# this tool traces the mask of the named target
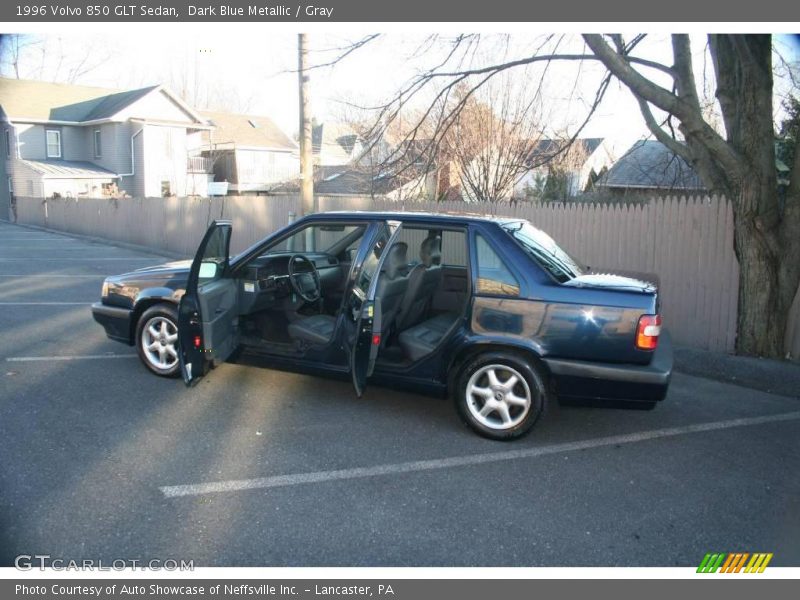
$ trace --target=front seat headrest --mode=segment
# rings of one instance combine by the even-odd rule
[[[441,262],[441,237],[437,236],[432,236],[425,239],[420,246],[420,258],[422,263],[427,267],[434,265],[439,265]]]
[[[395,242],[389,250],[389,254],[383,264],[382,271],[386,274],[389,279],[395,279],[398,275],[407,265],[407,253],[408,245],[404,242]]]

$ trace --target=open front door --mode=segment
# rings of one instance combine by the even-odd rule
[[[179,306],[178,328],[180,365],[184,381],[187,385],[194,385],[208,370],[209,366],[226,360],[236,347],[237,339],[236,330],[238,319],[237,286],[235,281],[229,277],[229,250],[232,227],[230,221],[215,221],[205,234],[192,264],[185,292]]]
[[[360,253],[360,265],[348,306],[348,317],[354,325],[354,333],[349,341],[350,363],[353,384],[357,395],[361,397],[366,387],[366,380],[372,373],[381,342],[381,313],[380,298],[376,297],[377,284],[383,264],[389,255],[389,250],[399,234],[401,223],[396,221],[388,221],[380,225]]]

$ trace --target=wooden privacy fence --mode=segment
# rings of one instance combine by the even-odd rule
[[[735,344],[737,305],[738,265],[733,249],[733,224],[731,207],[727,199],[714,197],[662,198],[638,204],[469,204],[461,202],[398,202],[382,198],[317,196],[318,210],[419,211],[490,214],[526,218],[552,236],[571,254],[596,269],[617,269],[658,274],[660,282],[663,317],[676,343],[710,350],[732,352]],[[233,220],[232,252],[238,252],[289,222],[289,214],[299,212],[299,199],[296,195],[205,198],[146,198],[112,200],[99,198],[64,199],[18,198],[17,222],[156,248],[188,256],[192,256],[208,224],[217,217]],[[789,326],[787,348],[794,358],[800,356],[800,302],[796,297]]]

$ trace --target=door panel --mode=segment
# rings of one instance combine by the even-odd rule
[[[187,385],[194,385],[207,371],[211,364],[224,361],[235,348],[237,342],[236,329],[238,316],[237,289],[235,281],[229,277],[229,247],[232,227],[230,221],[215,221],[207,231],[198,249],[191,267],[185,293],[180,302],[178,314],[179,357],[184,381]]]
[[[468,275],[467,268],[460,266],[442,266],[442,280],[440,286],[434,294],[431,306],[433,313],[460,311],[466,301],[468,293],[468,284],[469,280]]]
[[[357,277],[348,302],[348,316],[355,324],[353,335],[346,345],[346,349],[350,354],[350,365],[353,384],[357,395],[361,397],[366,387],[366,380],[372,373],[380,344],[380,337],[375,334],[380,331],[380,299],[376,297],[377,283],[383,263],[389,254],[389,250],[400,232],[400,222],[388,221],[380,226],[367,244],[367,248],[361,254]]]
[[[238,342],[237,328],[238,324],[238,288],[235,280],[224,278],[207,283],[199,287],[198,299],[202,318],[203,339],[211,342],[214,346],[206,348],[206,352],[215,363],[220,363],[227,359],[235,349]]]

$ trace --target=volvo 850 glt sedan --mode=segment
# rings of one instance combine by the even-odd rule
[[[309,215],[271,235],[234,258],[229,257],[232,223],[218,220],[208,230],[193,261],[171,263],[105,279],[101,301],[93,305],[93,316],[113,339],[135,346],[145,366],[158,376],[181,376],[191,386],[221,362],[233,361],[312,374],[350,378],[359,397],[369,382],[451,395],[462,419],[479,434],[496,439],[517,438],[530,430],[553,397],[633,402],[636,407],[651,408],[666,395],[672,367],[672,354],[667,333],[661,327],[657,286],[648,277],[634,278],[588,270],[557,245],[550,237],[524,220],[435,214],[342,212]]]

